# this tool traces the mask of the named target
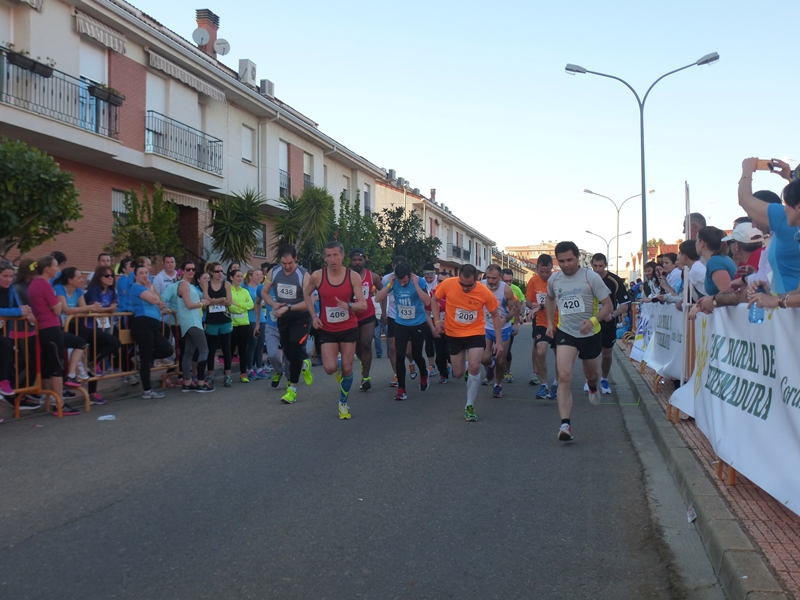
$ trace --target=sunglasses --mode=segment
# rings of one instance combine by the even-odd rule
[[[223,272],[223,270],[214,270],[216,271],[212,271],[216,274],[222,274]]]
[[[100,277],[104,278],[112,278],[114,277],[113,274],[112,274],[108,273],[110,274],[105,274]]]
[[[183,270],[189,272],[194,272],[196,269],[193,267],[190,268],[188,267]]]

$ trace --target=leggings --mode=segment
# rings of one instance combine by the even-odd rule
[[[207,368],[210,375],[214,372],[214,362],[217,349],[221,346],[224,362],[224,370],[230,373],[232,360],[231,349],[231,339],[232,333],[227,333],[210,336],[206,334],[208,350]]]
[[[278,327],[280,334],[280,340],[284,353],[288,360],[289,364],[289,371],[288,378],[290,383],[298,383],[303,364],[306,357],[305,344],[311,329],[309,319],[307,315],[291,318],[281,317],[278,321]]]
[[[440,377],[448,378],[448,371],[447,369],[449,357],[449,352],[447,336],[443,333],[439,339],[434,338],[434,342],[436,351],[436,366]]]
[[[239,358],[239,367],[241,375],[245,375],[249,372],[248,357],[248,351],[249,343],[253,336],[255,324],[249,324],[247,325],[234,325],[233,328],[231,344],[232,349],[236,349],[236,352]]]
[[[398,389],[405,389],[405,378],[406,374],[405,357],[408,342],[411,341],[412,355],[414,361],[418,366],[421,377],[427,377],[428,374],[425,359],[422,352],[425,339],[424,328],[428,328],[426,324],[410,326],[401,325],[397,322],[395,325],[395,335],[396,363],[398,382]]]
[[[89,345],[93,354],[95,367],[105,359],[118,351],[121,345],[120,340],[116,337],[99,329],[95,330],[81,326],[79,332],[80,335]],[[84,361],[88,364],[90,356]]]
[[[264,365],[263,356],[264,352],[266,323],[262,321],[259,325],[259,332],[257,336],[254,335],[255,327],[255,323],[251,323],[250,328],[250,335],[248,343],[247,356],[247,363],[248,371],[255,369],[262,370]]]
[[[162,333],[161,321],[147,316],[141,316],[133,318],[132,334],[139,348],[139,372],[144,392],[151,390],[151,382],[150,373],[152,360],[168,358],[173,352],[172,346]]]
[[[430,327],[425,327],[425,353],[427,358],[430,359],[435,356],[435,339],[431,331]]]
[[[185,334],[182,339],[185,351],[182,354],[182,372],[184,380],[190,380],[193,360],[197,361],[197,374],[198,380],[202,381],[205,376],[206,366],[208,355],[208,344],[203,330],[197,327],[191,327]],[[195,351],[197,352],[195,359]]]
[[[12,340],[4,336],[0,335],[0,381],[9,381],[12,388],[16,387],[16,378],[12,375],[15,362],[14,357],[14,344]]]

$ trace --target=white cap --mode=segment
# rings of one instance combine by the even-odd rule
[[[764,238],[762,232],[750,223],[741,223],[735,227],[731,235],[722,238],[722,241],[734,241],[745,244],[757,243],[762,243]]]

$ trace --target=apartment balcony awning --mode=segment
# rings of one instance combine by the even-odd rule
[[[78,33],[88,36],[96,40],[105,46],[121,54],[126,54],[126,38],[123,34],[87,15],[76,9],[73,9],[73,15],[76,19],[76,25]]]
[[[160,70],[202,93],[222,103],[226,103],[226,97],[223,91],[211,85],[170,61],[147,49],[150,58],[149,62],[151,66]]]
[[[35,9],[40,12],[42,11],[44,0],[20,0],[23,2],[28,4]]]
[[[204,198],[183,192],[166,189],[163,189],[163,195],[164,199],[178,205],[193,208],[200,210],[205,210],[208,206],[208,200]]]

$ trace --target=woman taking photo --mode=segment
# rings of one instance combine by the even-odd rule
[[[243,285],[243,273],[239,270],[233,270],[231,274],[232,283],[231,290],[231,301],[230,311],[232,315],[233,330],[232,335],[232,347],[236,347],[240,362],[240,378],[242,383],[249,383],[247,362],[249,342],[255,329],[255,324],[251,325],[248,312],[254,309],[254,302],[249,292]]]
[[[173,349],[169,342],[162,334],[161,310],[164,306],[160,299],[153,290],[149,278],[149,267],[145,265],[138,265],[134,271],[134,284],[130,287],[129,298],[131,309],[134,314],[132,326],[132,335],[139,348],[139,373],[143,388],[142,398],[149,399],[163,398],[165,394],[152,390],[150,372],[153,360],[166,358],[172,355]]]
[[[183,381],[182,392],[198,392],[205,393],[214,391],[214,387],[204,380],[208,355],[208,345],[203,329],[203,309],[210,303],[192,283],[195,276],[196,268],[193,262],[187,261],[181,266],[182,278],[177,287],[176,313],[184,343],[182,354],[182,365]],[[192,362],[196,362],[198,383],[194,383],[192,379]]]
[[[224,364],[224,387],[231,387],[232,379],[230,375],[231,367],[231,345],[232,321],[229,308],[232,303],[231,288],[230,283],[223,280],[224,270],[219,262],[208,263],[207,270],[211,277],[207,283],[200,282],[203,287],[204,296],[208,301],[205,332],[207,340],[209,353],[207,362],[208,372],[206,380],[213,385],[215,355],[218,348],[222,349]]]

